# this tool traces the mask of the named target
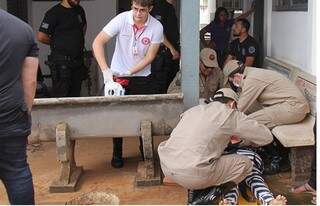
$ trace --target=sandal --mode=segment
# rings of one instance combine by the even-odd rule
[[[292,190],[289,192],[293,193],[297,193],[295,194],[302,193],[313,193],[316,191],[307,183],[304,184],[290,189]]]

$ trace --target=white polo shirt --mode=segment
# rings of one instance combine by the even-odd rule
[[[118,15],[109,22],[103,29],[103,30],[108,36],[112,37],[116,36],[116,45],[112,60],[111,66],[111,70],[121,73],[125,72],[137,65],[145,56],[151,44],[159,44],[163,42],[163,28],[160,22],[153,17],[149,14],[148,20],[143,28],[138,30],[134,28],[133,14],[132,10],[127,12],[124,12]],[[137,73],[132,76],[147,76],[151,74],[151,65],[147,65],[144,69]]]

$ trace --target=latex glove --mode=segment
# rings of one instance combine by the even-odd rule
[[[114,82],[113,81],[113,74],[111,70],[109,69],[106,69],[102,70],[104,82],[105,84],[110,81]]]

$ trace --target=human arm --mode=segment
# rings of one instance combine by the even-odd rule
[[[260,124],[255,120],[249,117],[243,113],[238,111],[234,111],[230,116],[229,118],[229,122],[225,122],[228,124],[232,125],[232,128],[228,130],[228,135],[230,135],[230,139],[233,140],[231,137],[236,137],[242,140],[246,145],[250,144],[251,145],[258,146],[262,146],[270,144],[273,140],[273,137],[270,131],[265,125],[261,124]]]
[[[255,2],[253,1],[251,5],[251,8],[246,12],[242,14],[236,18],[235,19],[236,22],[237,20],[242,18],[246,18],[252,14],[254,12],[255,8]]]
[[[164,40],[163,44],[169,49],[172,55],[172,59],[175,60],[176,60],[180,58],[180,54],[169,41],[164,34]]]
[[[137,73],[142,70],[148,65],[152,63],[152,62],[156,56],[160,46],[160,44],[151,44],[148,50],[146,55],[145,56],[139,63],[129,70],[130,75],[133,74]]]
[[[39,62],[37,57],[26,57],[24,61],[22,66],[22,70],[21,77],[24,94],[24,100],[28,109],[29,113],[30,113],[32,108],[33,102],[35,95],[37,83],[37,74],[38,64]]]
[[[55,12],[53,11],[48,11],[45,15],[43,20],[41,23],[37,37],[38,41],[44,44],[49,45],[50,45],[51,41],[51,35],[53,35],[58,21],[57,20],[57,16]]]
[[[244,80],[241,81],[245,81],[243,85],[242,91],[238,102],[238,107],[240,111],[246,113],[257,100],[267,85],[263,82],[258,80],[247,78]]]
[[[44,44],[49,45],[50,45],[51,41],[51,39],[49,35],[45,33],[39,31],[37,35],[37,37],[38,41]]]

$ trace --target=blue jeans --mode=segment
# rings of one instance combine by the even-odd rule
[[[5,138],[0,138],[0,178],[5,186],[10,204],[19,205],[35,205],[34,196],[34,192],[32,176],[29,166],[27,162],[26,148],[27,144],[27,137],[9,137]]]

